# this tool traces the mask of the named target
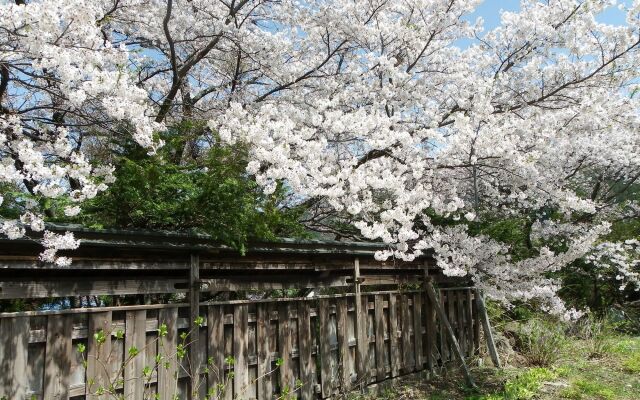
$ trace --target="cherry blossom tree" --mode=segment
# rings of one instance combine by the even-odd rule
[[[162,144],[153,134],[183,120],[207,121],[208,131],[191,138],[185,148],[214,145],[218,141],[247,143],[252,158],[247,170],[268,193],[284,182],[300,201],[323,204],[322,211],[341,212],[366,239],[383,241],[390,246],[377,257],[412,259],[432,247],[439,266],[449,275],[468,276],[495,298],[503,300],[544,298],[550,310],[564,312],[556,295],[557,283],[548,275],[595,249],[613,219],[638,217],[639,205],[628,194],[640,177],[640,123],[637,92],[640,61],[640,0],[620,6],[628,21],[623,27],[600,23],[595,17],[616,2],[605,0],[523,0],[520,12],[503,12],[500,26],[485,33],[482,20],[469,22],[478,0],[357,0],[349,1],[239,0],[201,1],[111,0],[50,1],[7,4],[0,7],[2,128],[0,181],[18,185],[34,197],[68,197],[68,214],[76,213],[82,201],[105,189],[111,180],[109,167],[91,165],[84,150],[112,135],[128,134],[151,152]],[[525,218],[531,257],[512,259],[507,245],[486,235],[470,233],[469,224],[499,215]],[[5,220],[1,231],[12,238],[23,234],[25,226],[43,231],[43,209],[32,201],[19,221]],[[55,260],[55,248],[73,247],[73,240],[51,239],[44,260]]]

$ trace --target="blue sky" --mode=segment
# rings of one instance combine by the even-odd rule
[[[485,0],[476,10],[476,12],[470,16],[470,20],[475,20],[479,15],[485,20],[485,31],[489,30],[497,26],[500,21],[500,10],[515,11],[519,9],[520,0]],[[598,17],[598,21],[616,25],[625,25],[625,16],[623,12],[614,7],[612,7]],[[619,3],[625,3],[625,1],[619,1]]]

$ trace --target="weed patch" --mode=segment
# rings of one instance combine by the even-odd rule
[[[574,400],[590,399],[609,400],[614,398],[615,394],[613,390],[597,382],[584,380],[580,380],[573,383],[571,387],[560,392],[562,398]]]

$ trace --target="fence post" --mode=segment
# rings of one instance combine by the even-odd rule
[[[202,355],[199,348],[199,325],[195,323],[199,316],[200,286],[199,263],[199,254],[191,254],[190,262],[189,285],[189,303],[190,307],[189,322],[189,329],[190,335],[188,340],[189,344],[190,386],[189,399],[198,399],[198,391],[200,384],[201,357]]]
[[[480,289],[475,289],[476,300],[476,304],[478,308],[478,313],[483,325],[483,328],[485,335],[489,352],[493,363],[496,368],[501,368],[501,364],[497,350],[495,346],[495,343],[488,316],[488,315]]]

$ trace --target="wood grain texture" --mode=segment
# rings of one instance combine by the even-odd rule
[[[452,351],[460,363],[464,374],[467,385],[471,387],[476,387],[475,382],[474,382],[469,369],[466,363],[464,355],[461,350],[455,335],[455,333],[447,317],[444,307],[436,307],[436,311],[441,323],[443,325],[448,338],[452,346]],[[426,287],[427,289],[427,293],[431,301],[435,304],[441,304],[438,299],[436,292],[431,283],[427,283]]]
[[[329,300],[323,299],[318,301],[318,310],[320,334],[320,347],[321,385],[322,397],[327,398],[331,396],[332,392],[331,350],[329,340],[330,331],[329,316]]]
[[[423,363],[424,363],[423,346],[422,321],[422,293],[413,293],[413,321],[414,343],[413,343],[415,358],[415,368],[418,372],[424,368]]]
[[[190,344],[188,349],[189,357],[189,384],[190,388],[188,398],[194,400],[198,399],[198,392],[201,382],[201,373],[203,361],[201,346],[199,342],[199,325],[196,323],[200,316],[200,263],[198,254],[191,254],[190,259],[189,288],[189,303],[190,307],[189,320],[189,340]]]
[[[124,390],[125,398],[143,398],[145,381],[143,374],[143,370],[145,366],[145,359],[146,355],[145,351],[146,339],[146,310],[140,310],[138,311],[130,311],[126,313],[125,328],[125,359],[127,360],[124,370]],[[135,355],[131,352],[134,347],[139,352]]]
[[[257,373],[258,379],[257,396],[258,400],[267,400],[271,399],[272,393],[272,384],[271,359],[269,350],[270,332],[269,327],[270,323],[269,308],[268,304],[258,304],[256,308],[257,317],[256,324],[257,350]]]
[[[349,331],[348,308],[347,298],[336,299],[337,325],[337,331],[339,351],[339,357],[341,388],[342,392],[346,392],[350,390],[351,386],[351,377],[354,371],[353,370],[351,359],[351,354],[349,346]]]
[[[176,307],[160,310],[158,320],[159,326],[166,325],[167,333],[159,338],[158,347],[158,353],[161,357],[161,362],[158,368],[158,379],[157,384],[160,400],[173,400],[177,392],[177,362],[176,353],[178,334],[177,330],[178,310]]]
[[[300,396],[302,400],[312,400],[314,393],[314,386],[313,377],[315,366],[312,356],[311,320],[310,304],[309,301],[298,302],[298,323],[299,345],[300,378],[302,386],[300,389]]]
[[[402,366],[402,360],[400,348],[400,343],[398,335],[398,308],[397,299],[398,295],[394,293],[389,295],[389,325],[390,355],[391,373],[392,377],[397,377],[400,373]]]
[[[110,359],[111,351],[112,317],[112,312],[107,312],[93,313],[88,315],[88,331],[87,352],[86,362],[87,362],[85,391],[87,400],[92,400],[104,397],[96,394],[98,388],[108,388],[110,383],[112,360]],[[94,335],[102,331],[106,337],[105,343],[99,344],[94,340]]]
[[[69,389],[69,378],[72,354],[72,348],[71,329],[72,325],[70,316],[60,315],[56,315],[47,317],[47,342],[45,360],[44,387],[44,398],[48,400],[67,400],[70,394]]]
[[[234,362],[233,393],[236,398],[246,398],[242,396],[247,396],[247,392],[249,384],[248,361],[248,305],[244,304],[234,306],[233,342]]]
[[[283,302],[278,305],[279,353],[282,360],[282,364],[279,369],[280,375],[280,390],[281,396],[285,389],[290,392],[295,388],[295,383],[292,364],[293,362],[291,355],[292,350],[293,340],[291,333],[291,322],[289,316],[290,304],[287,302]]]
[[[413,345],[412,347],[411,333],[413,322],[408,300],[409,296],[402,293],[401,298],[402,333],[403,364],[403,368],[405,373],[413,371],[415,365],[414,352]]]
[[[28,376],[26,373],[28,366],[29,321],[29,317],[18,317],[14,318],[7,318],[0,320],[0,398],[4,397],[8,399],[25,399],[28,389]]]
[[[384,310],[384,299],[383,295],[375,295],[374,300],[375,342],[376,381],[381,381],[385,379],[385,344],[384,340],[387,335],[385,331]]]

